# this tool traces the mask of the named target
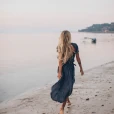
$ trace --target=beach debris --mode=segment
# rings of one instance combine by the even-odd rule
[[[100,105],[103,106],[105,105]]]
[[[88,101],[90,99],[88,98],[85,100]]]
[[[97,96],[96,94],[95,96]]]

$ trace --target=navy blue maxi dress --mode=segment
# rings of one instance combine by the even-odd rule
[[[62,103],[67,99],[67,97],[71,95],[72,94],[73,86],[73,85],[75,81],[75,66],[74,68],[75,63],[74,65],[75,54],[79,52],[78,47],[79,46],[75,43],[71,43],[71,44],[75,49],[75,53],[74,51],[72,58],[71,56],[65,64],[63,64],[62,69],[62,76],[53,86],[52,84],[51,91],[50,95],[52,99],[52,100]],[[59,66],[58,68],[57,72],[59,70]]]

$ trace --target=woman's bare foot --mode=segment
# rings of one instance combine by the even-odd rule
[[[62,106],[60,109],[60,114],[64,114],[64,108]]]
[[[72,103],[67,101],[69,107],[71,105],[71,104]]]
[[[69,107],[71,104],[71,103],[69,99],[67,101]]]

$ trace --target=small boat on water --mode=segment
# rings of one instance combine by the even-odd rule
[[[96,38],[92,38],[92,43],[96,43]]]
[[[94,38],[84,37],[84,39],[90,39],[92,43],[96,43],[97,39],[96,41],[96,38]]]

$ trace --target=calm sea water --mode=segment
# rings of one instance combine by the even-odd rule
[[[58,38],[60,33],[41,33],[37,34],[0,34],[0,102],[11,98],[19,94],[34,88],[38,87],[38,88],[43,86],[49,83],[54,80],[58,80],[57,77],[57,69],[58,63],[57,58],[56,47],[58,42]],[[86,70],[105,63],[112,61],[114,61],[114,34],[105,34],[85,33],[72,33],[72,42],[78,43],[80,55],[82,62],[82,63],[84,70]],[[90,39],[84,40],[84,37],[95,38],[97,38],[97,42],[96,44],[92,44]],[[76,72],[79,72],[79,68],[77,62],[75,61],[77,65],[76,68]]]

